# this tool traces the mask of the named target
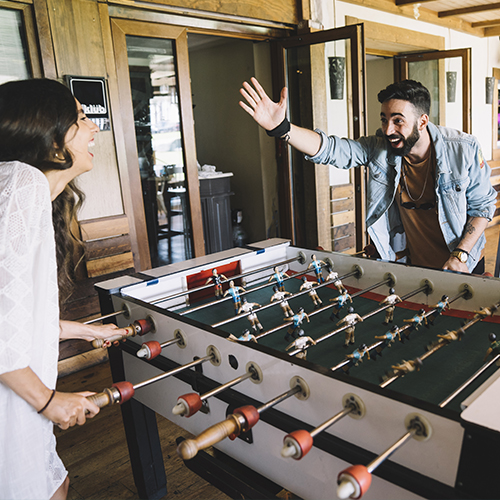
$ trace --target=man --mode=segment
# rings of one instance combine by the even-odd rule
[[[342,169],[364,165],[368,167],[367,198],[367,230],[382,259],[397,260],[404,257],[413,265],[481,273],[485,262],[478,266],[485,242],[484,231],[495,210],[496,193],[489,180],[490,170],[483,158],[478,142],[473,136],[454,130],[436,126],[429,121],[430,95],[427,89],[418,82],[408,80],[390,85],[379,93],[378,99],[381,104],[381,127],[376,136],[363,137],[356,141],[332,136],[328,137],[321,130],[313,131],[290,124],[286,118],[287,88],[282,89],[279,103],[272,102],[256,79],[252,78],[253,87],[246,81],[240,91],[246,101],[239,104],[272,136],[284,139],[315,163],[332,165]],[[396,236],[400,233],[405,234],[404,243]]]

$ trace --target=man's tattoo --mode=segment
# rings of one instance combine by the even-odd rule
[[[474,233],[476,229],[473,225],[471,221],[468,221],[465,227],[464,232],[464,233],[469,234],[470,234]]]

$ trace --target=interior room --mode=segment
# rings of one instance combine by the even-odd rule
[[[500,442],[499,321],[500,235],[500,5],[489,0],[239,0],[1,0],[0,5],[0,129],[0,244],[0,314],[5,326],[0,337],[0,396],[1,406],[0,498],[137,499],[332,499],[499,498],[494,474],[500,464],[487,450]],[[9,107],[9,92],[32,79],[35,85],[60,84],[50,126],[36,128],[50,113],[38,111],[52,98],[45,92],[23,116],[22,105]],[[36,131],[45,137],[43,157],[35,155]],[[379,97],[387,87],[398,89],[390,98]],[[16,197],[24,189],[31,194],[21,204]],[[72,120],[62,115],[69,98]],[[73,144],[83,136],[83,154]]]

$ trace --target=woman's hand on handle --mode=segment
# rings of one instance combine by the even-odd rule
[[[93,418],[100,410],[97,406],[85,397],[95,394],[87,391],[78,393],[55,392],[54,398],[42,414],[62,429],[67,429],[77,424],[82,425],[85,423],[87,418]]]

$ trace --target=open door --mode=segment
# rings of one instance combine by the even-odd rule
[[[275,76],[274,98],[278,99],[281,88],[286,85],[289,91],[288,117],[293,124],[312,129],[319,128],[327,133],[356,139],[365,134],[365,96],[363,26],[360,24],[297,36],[277,42],[278,67],[284,70]],[[295,245],[313,248],[319,246],[325,249],[352,253],[363,248],[366,242],[364,197],[365,185],[364,168],[342,171],[330,166],[314,165],[304,159],[302,155],[279,140],[278,147],[281,228],[283,236],[290,238]]]
[[[130,187],[130,195],[135,205],[128,217],[138,218],[137,227],[144,227],[144,216],[147,230],[147,241],[141,241],[143,247],[149,248],[150,264],[144,256],[142,269],[184,260],[205,254],[197,164],[196,158],[190,78],[187,51],[187,28],[121,19],[110,19],[120,100],[118,107],[123,119],[127,171]]]
[[[471,133],[471,98],[470,94],[471,60],[471,48],[423,52],[397,56],[395,72],[397,81],[403,80],[408,78],[422,82],[431,92],[432,105],[430,118],[433,123],[457,129],[467,133]]]

